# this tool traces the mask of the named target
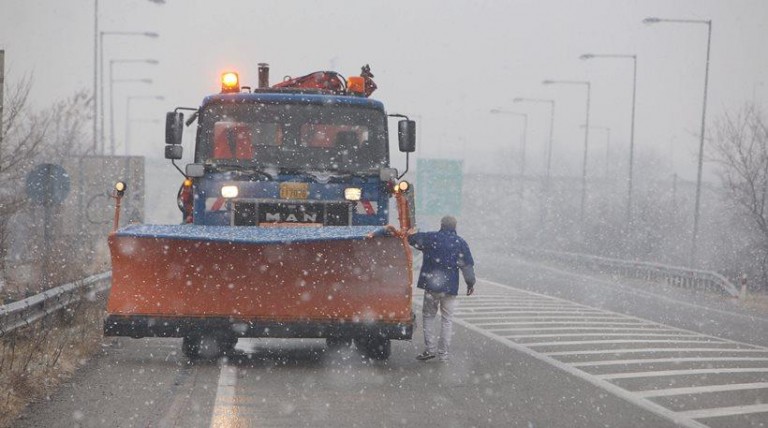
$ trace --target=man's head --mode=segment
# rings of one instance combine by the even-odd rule
[[[457,221],[455,217],[451,216],[444,216],[441,220],[441,230],[455,231],[456,229]]]

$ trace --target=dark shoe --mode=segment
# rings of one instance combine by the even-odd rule
[[[436,357],[436,355],[428,351],[424,351],[424,352],[416,356],[416,359],[420,361],[426,361],[432,359]]]

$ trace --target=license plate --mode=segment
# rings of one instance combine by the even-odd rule
[[[309,195],[309,183],[281,183],[280,188],[280,199],[307,199]]]

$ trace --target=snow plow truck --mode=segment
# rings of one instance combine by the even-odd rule
[[[269,85],[269,67],[260,63],[257,88],[241,85],[237,72],[226,72],[221,75],[221,93],[206,97],[199,108],[178,108],[167,114],[165,157],[185,176],[177,198],[183,222],[171,225],[129,225],[118,229],[119,203],[126,184],[117,184],[115,229],[108,238],[112,262],[112,282],[104,325],[105,336],[183,338],[182,351],[188,358],[211,357],[231,352],[239,338],[324,338],[330,348],[354,344],[370,358],[387,359],[391,352],[391,340],[410,340],[415,320],[412,311],[412,254],[405,235],[411,225],[410,184],[400,180],[408,169],[408,154],[415,150],[415,123],[403,115],[386,114],[383,104],[368,97],[377,88],[367,65],[360,75],[346,79],[336,72],[323,71]],[[403,118],[397,121],[399,150],[407,155],[404,174],[389,166],[388,117]],[[182,169],[174,162],[182,158],[182,130],[197,121],[194,161]],[[390,204],[397,209],[399,226],[389,225]],[[183,111],[192,111],[185,121]]]

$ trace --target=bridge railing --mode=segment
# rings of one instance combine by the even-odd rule
[[[517,247],[513,250],[519,254],[540,259],[549,260],[573,265],[604,273],[650,281],[663,282],[674,286],[719,292],[732,297],[738,297],[739,293],[737,287],[722,275],[716,272],[686,268],[655,263],[615,259],[585,254],[537,249],[526,247]]]
[[[88,298],[110,287],[111,271],[91,276],[81,280],[55,287],[19,301],[0,306],[0,337],[22,327],[28,326],[49,315],[57,312],[79,301],[84,298]]]

